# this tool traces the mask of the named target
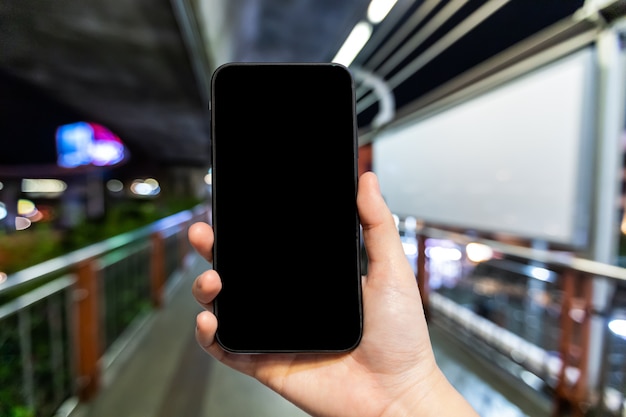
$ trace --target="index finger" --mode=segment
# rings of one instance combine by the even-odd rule
[[[196,251],[209,262],[212,262],[213,256],[212,250],[213,248],[214,236],[212,228],[209,224],[202,222],[198,222],[193,224],[189,227],[188,234],[189,241]]]

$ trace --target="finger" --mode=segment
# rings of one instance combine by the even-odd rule
[[[381,194],[377,178],[373,172],[365,172],[359,179],[359,185],[357,199],[357,204],[361,223],[363,228],[364,242],[370,264],[374,266],[378,263],[384,263],[388,269],[390,263],[409,267],[393,217]]]
[[[189,227],[188,234],[189,241],[196,251],[208,261],[212,263],[212,252],[214,239],[213,230],[209,224],[202,222],[198,222],[193,224]]]
[[[209,350],[215,341],[215,335],[217,328],[217,319],[212,313],[205,311],[198,314],[196,318],[196,339],[198,343],[205,351],[209,352]]]
[[[196,326],[195,335],[198,345],[212,356],[219,361],[230,367],[248,375],[253,376],[257,368],[256,364],[257,360],[261,359],[262,355],[253,355],[233,354],[226,351],[217,343],[216,334],[218,324],[216,316],[208,311],[205,311],[198,314],[196,318]]]
[[[218,274],[215,270],[207,270],[197,277],[192,287],[192,293],[197,302],[207,310],[212,311],[212,303],[222,287],[221,280]]]

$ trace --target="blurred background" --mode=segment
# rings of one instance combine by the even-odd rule
[[[443,368],[483,415],[626,416],[626,248],[623,195],[626,97],[625,0],[114,0],[78,1],[4,0],[0,5],[0,417],[70,415],[105,410],[102,415],[132,415],[99,401],[115,383],[112,371],[152,329],[161,317],[176,313],[177,293],[206,265],[187,244],[186,231],[194,221],[211,221],[210,138],[208,105],[211,73],[225,62],[338,62],[353,73],[359,136],[359,172],[376,171],[385,197],[395,216],[406,254],[414,269]],[[142,416],[185,415],[171,403],[156,414],[143,410]],[[473,397],[470,375],[481,378],[490,388]],[[506,396],[513,412],[492,400]],[[307,234],[305,222],[294,226],[294,234]],[[242,238],[242,258],[251,243]],[[186,347],[188,335],[180,334],[180,343]],[[166,331],[158,337],[177,339]]]

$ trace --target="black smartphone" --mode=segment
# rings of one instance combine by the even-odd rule
[[[357,180],[357,139],[353,77],[345,66],[328,63],[229,63],[221,66],[213,73],[211,84],[212,212],[215,237],[213,267],[221,276],[222,288],[214,303],[214,311],[218,319],[217,340],[227,351],[245,353],[300,352],[347,352],[358,345],[362,332],[362,310],[360,260],[360,230],[356,204]]]

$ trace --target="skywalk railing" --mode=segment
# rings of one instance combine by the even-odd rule
[[[165,286],[169,277],[184,267],[184,259],[192,250],[187,239],[187,229],[194,221],[208,221],[206,208],[199,206],[194,209],[178,213],[135,231],[117,236],[34,266],[11,275],[0,286],[0,416],[51,417],[70,398],[91,399],[99,389],[101,374],[101,358],[121,334],[142,314],[162,305]]]
[[[527,385],[553,403],[553,416],[623,416],[626,404],[626,269],[581,258],[572,253],[543,250],[485,240],[477,241],[469,237],[432,228],[426,228],[415,235],[415,268],[428,316],[435,322],[445,323],[444,328],[455,329],[451,334],[494,364],[499,356],[509,361],[505,366],[520,384]],[[491,256],[479,262],[469,260],[467,244],[479,242],[493,252]]]

